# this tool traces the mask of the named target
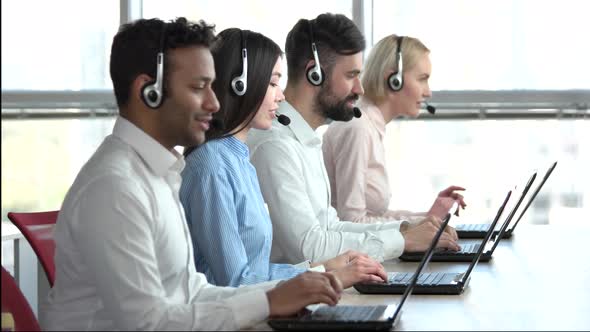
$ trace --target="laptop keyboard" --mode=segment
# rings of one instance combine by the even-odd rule
[[[471,244],[465,244],[461,246],[461,252],[468,253],[477,253],[477,252],[479,248],[479,244],[478,243],[475,243]]]
[[[454,255],[467,255],[476,254],[479,248],[480,244],[476,243],[471,243],[473,244],[462,244],[461,246],[461,250],[457,251],[445,248],[439,248],[435,249],[435,254],[446,254],[451,253]]]
[[[339,305],[334,307],[326,306],[322,306],[316,309],[310,317],[314,320],[319,320],[334,321],[332,320],[343,321],[357,322],[364,321],[371,321],[378,320],[383,314],[387,306],[380,305],[378,306],[343,306]]]
[[[461,225],[457,225],[456,229],[458,230],[465,231],[472,231],[487,232],[490,226],[490,224],[459,224]]]
[[[435,285],[439,284],[445,275],[445,273],[421,273],[418,279],[417,284],[426,285]],[[397,273],[389,279],[389,283],[402,284],[406,285],[409,284],[414,274],[412,273]]]

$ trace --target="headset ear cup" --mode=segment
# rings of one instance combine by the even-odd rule
[[[392,73],[388,78],[388,85],[392,91],[398,91],[402,89],[403,83],[402,79],[399,77],[398,72],[394,72],[396,73]]]
[[[311,66],[306,72],[306,77],[309,83],[315,86],[319,86],[324,82],[325,78],[325,73],[321,67],[319,68],[319,72],[316,68],[316,66]]]
[[[245,81],[241,79],[241,75],[233,79],[231,83],[231,87],[234,93],[238,96],[242,96],[245,94],[246,90],[246,86]]]
[[[141,89],[141,93],[140,95],[143,102],[149,107],[153,109],[160,107],[163,99],[159,91],[155,86],[156,81],[150,81],[143,85]]]

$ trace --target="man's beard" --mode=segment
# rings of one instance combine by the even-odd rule
[[[353,107],[350,107],[346,104],[350,101],[357,101],[359,97],[358,94],[352,94],[341,100],[332,94],[331,88],[326,82],[324,86],[322,86],[315,100],[316,107],[316,111],[324,117],[336,121],[350,121],[354,116]]]

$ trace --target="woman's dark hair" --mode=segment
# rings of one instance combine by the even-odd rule
[[[305,76],[305,67],[309,60],[313,60],[313,56],[311,48],[310,24],[313,31],[313,37],[317,47],[320,64],[327,75],[330,75],[337,55],[352,55],[360,52],[364,50],[366,46],[365,38],[354,22],[347,17],[341,14],[324,13],[319,15],[314,20],[301,19],[296,23],[288,34],[286,39],[285,50],[288,68],[288,73],[289,81],[297,82]]]
[[[213,83],[212,87],[220,103],[220,110],[212,115],[224,125],[210,128],[206,133],[206,141],[217,139],[232,135],[242,130],[252,121],[264,99],[268,88],[273,69],[277,61],[282,55],[280,47],[273,41],[260,33],[234,28],[230,28],[218,33],[218,39],[211,49],[215,64],[216,79]],[[236,95],[232,89],[231,84],[232,79],[240,75],[243,68],[241,55],[243,42],[242,38],[246,38],[246,45],[248,60],[247,92],[242,96]],[[184,155],[188,156],[196,147],[191,147],[184,150]]]
[[[113,40],[110,58],[110,73],[118,106],[123,107],[128,103],[132,82],[141,74],[146,74],[156,79],[157,56],[158,52],[178,48],[193,46],[199,46],[210,47],[215,40],[214,25],[207,25],[203,20],[196,23],[191,22],[182,16],[173,21],[165,22],[159,19],[141,19],[122,25]],[[164,95],[166,95],[166,73],[173,64],[168,61],[164,61]]]

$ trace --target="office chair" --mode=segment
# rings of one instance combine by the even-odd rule
[[[54,261],[55,245],[53,234],[53,229],[56,222],[59,211],[50,211],[46,212],[19,213],[11,212],[8,213],[8,217],[12,222],[21,232],[30,244],[36,254],[44,269],[51,287],[53,286],[55,278],[55,265]]]
[[[1,301],[2,323],[2,331],[40,331],[40,327],[38,321],[33,312],[27,300],[13,278],[2,266],[1,287]]]

